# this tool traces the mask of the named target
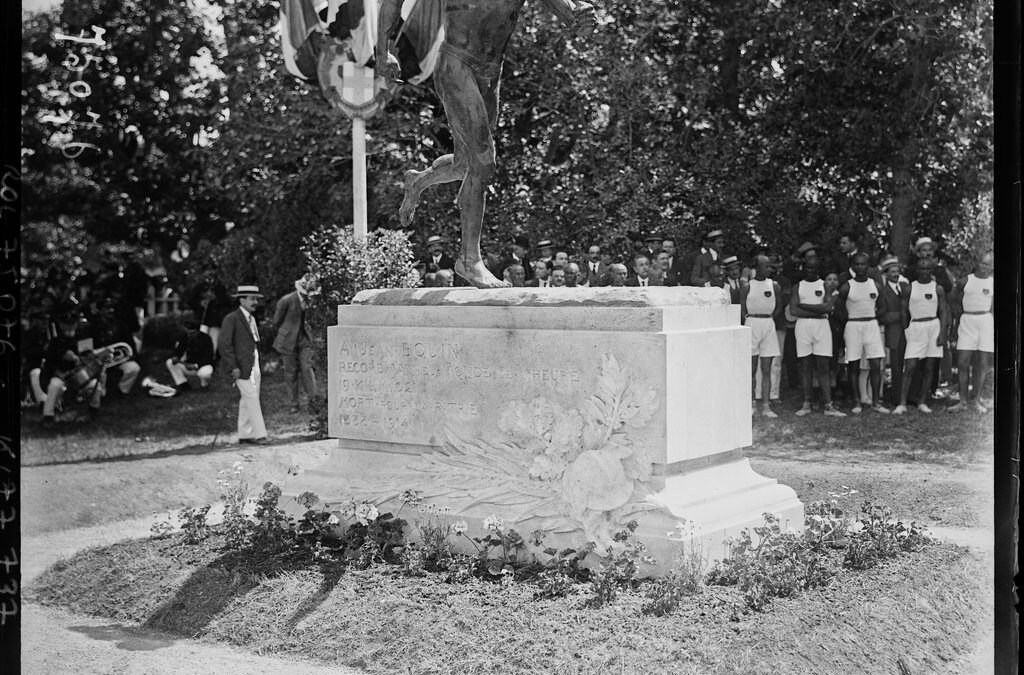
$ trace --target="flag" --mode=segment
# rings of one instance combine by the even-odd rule
[[[377,0],[281,0],[280,8],[282,48],[287,69],[294,76],[308,80],[315,79],[320,48],[317,36],[327,34],[346,42],[356,64],[360,66],[368,65],[372,61],[376,39],[377,9]]]
[[[435,66],[439,48],[445,37],[445,0],[403,0],[394,36],[388,36],[396,41],[396,48],[403,79],[412,84],[419,84],[430,77]]]
[[[282,49],[287,70],[293,75],[302,79],[315,79],[319,50],[313,34],[321,31],[320,19],[317,15],[320,10],[327,7],[327,0],[280,0],[280,21]]]
[[[373,59],[377,36],[378,8],[377,0],[327,0],[328,6],[324,23],[331,35],[341,40],[348,41],[355,65],[368,66]]]

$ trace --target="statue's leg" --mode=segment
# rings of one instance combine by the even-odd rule
[[[403,201],[399,210],[400,221],[403,226],[408,226],[411,221],[422,192],[433,185],[464,179],[466,167],[457,163],[455,154],[446,154],[435,160],[430,167],[422,171],[409,170],[405,172],[404,177],[405,190]]]
[[[462,228],[462,240],[461,251],[454,271],[478,288],[491,288],[508,287],[509,283],[497,279],[486,267],[481,255],[480,244],[487,189],[495,171],[495,155],[491,126],[496,105],[485,100],[496,95],[495,78],[478,77],[469,66],[458,59],[442,54],[434,73],[436,88],[443,104],[455,143],[456,165],[464,164],[466,169],[457,200]]]

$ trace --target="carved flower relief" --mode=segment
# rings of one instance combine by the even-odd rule
[[[657,392],[644,386],[609,353],[602,357],[598,380],[589,398],[577,408],[567,409],[543,397],[507,403],[495,431],[470,438],[461,437],[453,429],[446,429],[447,442],[444,451],[422,456],[412,475],[402,479],[427,486],[434,494],[473,499],[474,504],[500,504],[517,508],[512,522],[527,523],[538,530],[566,532],[581,529],[588,538],[603,545],[611,542],[612,531],[639,513],[656,507],[645,500],[652,473],[651,461],[642,442],[632,434],[645,426],[659,407]]]
[[[623,455],[610,452],[585,451],[567,468],[562,478],[562,485],[566,501],[580,510],[610,511],[626,504],[630,499],[634,490],[634,481],[626,476],[621,460]]]

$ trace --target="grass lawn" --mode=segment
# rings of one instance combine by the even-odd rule
[[[200,545],[186,546],[176,539],[134,541],[83,552],[51,568],[26,591],[31,600],[181,634],[310,661],[351,666],[379,673],[408,672],[863,673],[971,673],[968,656],[991,622],[991,554],[942,542],[864,572],[844,571],[827,587],[773,602],[763,613],[743,614],[737,590],[711,586],[663,619],[641,614],[642,594],[630,591],[602,610],[582,607],[582,593],[559,600],[534,601],[530,584],[448,583],[436,576],[409,577],[388,566],[355,571],[335,564],[302,564],[290,559],[253,557],[226,550],[216,536]],[[839,503],[850,512],[865,498],[889,505],[896,516],[963,531],[991,531],[991,415],[950,415],[940,403],[929,417],[915,411],[901,418],[866,413],[860,418],[793,417],[798,402],[790,398],[777,407],[779,420],[754,419],[754,446],[746,451],[756,471],[793,487],[805,503],[845,493]],[[57,437],[25,424],[25,458],[42,464],[55,437],[61,439],[77,463],[30,467],[25,475],[40,484],[63,479],[78,486],[71,509],[84,501],[116,507],[75,511],[82,517],[115,520],[126,516],[140,499],[166,508],[199,503],[197,484],[216,495],[214,461],[227,462],[240,449],[225,444],[199,451],[219,429],[231,434],[235,394],[221,379],[215,391],[166,400],[131,400],[113,403],[133,412]],[[280,379],[269,376],[263,391],[271,435],[304,434],[305,416],[280,413],[284,399]],[[104,447],[104,440],[142,433],[153,410],[175,410],[177,419],[131,443]],[[34,521],[41,530],[58,527],[59,501]],[[154,496],[153,476],[159,476],[160,492]],[[72,480],[88,470],[89,481]],[[254,462],[265,449],[252,449]]]
[[[172,398],[149,397],[138,383],[129,396],[119,399],[104,399],[99,418],[87,423],[85,403],[67,407],[62,416],[63,422],[51,430],[42,429],[40,410],[23,411],[22,417],[21,456],[23,467],[167,453],[196,452],[228,445],[235,442],[238,405],[238,393],[223,373],[216,372],[210,388],[204,391],[190,391]],[[261,399],[265,420],[272,436],[278,439],[312,438],[309,429],[309,415],[305,410],[299,413],[288,413],[289,401],[281,369],[264,375],[261,390]],[[139,383],[148,375],[164,384],[172,383],[163,363],[170,354],[165,350],[145,351]]]
[[[730,587],[711,587],[685,600],[675,613],[661,618],[641,614],[642,593],[629,591],[601,610],[583,607],[583,592],[558,600],[533,600],[530,584],[446,583],[440,576],[410,577],[389,566],[349,571],[337,564],[314,565],[279,559],[259,559],[225,550],[219,537],[192,547],[173,539],[130,542],[83,553],[50,569],[36,584],[31,599],[174,633],[241,646],[257,652],[364,669],[373,673],[596,672],[677,673],[895,673],[900,662],[911,672],[959,672],[952,665],[974,648],[979,625],[987,621],[983,560],[954,545],[933,545],[866,572],[846,572],[830,586],[792,599],[775,600],[764,613],[744,614],[739,593]]]

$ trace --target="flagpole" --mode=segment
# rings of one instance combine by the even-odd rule
[[[367,231],[367,197],[366,190],[367,186],[366,165],[366,141],[365,120],[359,116],[353,116],[352,121],[352,159],[353,181],[353,238],[358,242],[365,240]]]

